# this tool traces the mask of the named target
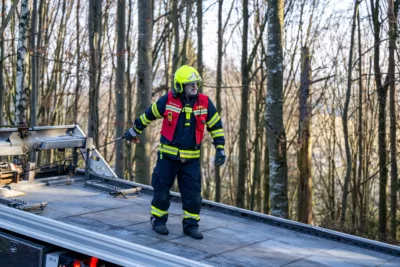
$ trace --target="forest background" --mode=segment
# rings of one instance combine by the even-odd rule
[[[227,162],[221,167],[215,166],[212,139],[207,133],[203,142],[202,165],[203,198],[281,217],[393,243],[398,239],[398,139],[398,102],[397,94],[399,77],[398,24],[399,0],[117,0],[1,0],[0,71],[0,126],[14,126],[25,121],[29,126],[77,124],[91,136],[105,159],[116,171],[119,177],[150,185],[151,170],[155,163],[161,121],[153,122],[140,137],[142,142],[137,145],[120,141],[104,146],[122,135],[145,109],[171,88],[174,72],[181,64],[189,64],[198,69],[204,81],[201,90],[212,99],[221,115],[225,130]],[[50,151],[28,156],[40,166],[52,163],[59,156]]]

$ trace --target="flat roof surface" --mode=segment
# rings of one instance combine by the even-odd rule
[[[116,198],[105,192],[84,187],[84,181],[77,181],[71,185],[24,188],[15,190],[25,191],[28,195],[16,197],[29,203],[48,202],[45,211],[39,215],[117,238],[207,264],[215,266],[285,266],[296,267],[333,266],[369,266],[396,267],[400,266],[400,257],[338,242],[234,216],[207,209],[203,209],[201,213],[200,230],[205,238],[201,240],[195,240],[183,234],[182,229],[182,214],[181,203],[172,200],[170,210],[169,220],[167,224],[170,234],[166,236],[160,235],[153,231],[149,222],[150,212],[151,195],[142,193],[137,198],[125,199],[120,197]]]

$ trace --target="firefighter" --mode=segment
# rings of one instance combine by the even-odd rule
[[[174,88],[151,105],[140,117],[136,119],[132,128],[125,132],[124,136],[127,141],[138,141],[137,136],[153,121],[157,119],[163,119],[157,162],[153,171],[151,184],[154,189],[154,193],[151,205],[151,222],[153,230],[159,234],[168,235],[169,233],[166,223],[168,219],[168,211],[170,204],[170,189],[173,185],[176,176],[177,177],[179,190],[181,194],[183,213],[182,225],[184,234],[196,239],[202,239],[203,235],[199,231],[200,212],[202,203],[201,190],[200,148],[205,128],[211,134],[216,151],[215,163],[221,166],[225,161],[224,145],[225,143],[223,126],[219,115],[214,105],[208,96],[197,92],[202,83],[202,79],[196,69],[187,65],[183,65],[174,74]]]

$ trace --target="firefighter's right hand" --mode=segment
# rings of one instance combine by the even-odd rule
[[[225,163],[226,157],[224,150],[224,149],[217,148],[216,159],[216,164],[217,162],[218,166],[222,166]]]
[[[138,140],[137,135],[133,128],[131,128],[124,133],[124,138],[128,141],[137,143],[139,142],[139,138]]]

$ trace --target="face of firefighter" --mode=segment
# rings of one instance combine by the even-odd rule
[[[185,84],[184,87],[185,95],[188,96],[193,96],[197,95],[198,90],[197,83],[191,83],[189,84]]]

